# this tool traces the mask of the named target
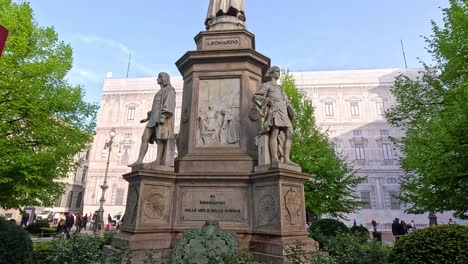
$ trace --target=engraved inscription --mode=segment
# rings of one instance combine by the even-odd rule
[[[228,39],[224,40],[208,40],[207,43],[208,46],[220,46],[233,45],[237,45],[239,44],[239,40],[237,39]]]
[[[223,191],[203,190],[189,190],[183,191],[182,196],[180,218],[186,221],[204,221],[208,220],[231,221],[246,221],[248,217],[247,214],[247,206],[245,198],[248,193],[244,190],[235,191],[229,190]]]

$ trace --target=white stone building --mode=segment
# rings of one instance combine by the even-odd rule
[[[368,224],[373,218],[380,223],[390,223],[396,217],[409,221],[414,219],[418,223],[428,224],[427,215],[405,215],[399,201],[392,196],[399,191],[398,177],[403,174],[397,159],[398,152],[389,140],[389,136],[398,137],[402,135],[401,131],[388,125],[383,115],[385,110],[396,102],[390,91],[395,77],[402,73],[414,77],[420,69],[382,69],[377,70],[328,71],[314,72],[293,72],[297,86],[301,89],[313,100],[317,122],[323,129],[328,131],[331,141],[337,152],[342,154],[358,170],[358,174],[366,177],[366,181],[358,186],[355,193],[366,203],[358,213],[349,215],[350,220],[356,219],[357,223]],[[140,124],[139,120],[145,118],[147,112],[151,107],[153,97],[159,87],[155,78],[129,79],[117,79],[107,78],[104,82],[102,99],[97,121],[96,133],[90,154],[89,168],[85,192],[83,213],[91,213],[98,209],[102,191],[100,187],[104,181],[107,152],[104,148],[110,129],[114,127],[117,133],[110,159],[108,178],[109,188],[106,193],[104,207],[105,215],[124,212],[127,192],[127,182],[122,178],[122,174],[129,172],[128,164],[136,160],[141,142],[141,137],[145,124]],[[171,81],[177,93],[176,124],[176,132],[179,124],[183,82],[181,77],[173,77]],[[150,148],[145,161],[155,160],[155,149]],[[438,215],[441,222],[447,222],[449,215]]]

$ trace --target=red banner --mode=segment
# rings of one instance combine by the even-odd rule
[[[8,30],[4,27],[0,25],[0,56],[1,58],[6,41],[8,34]]]

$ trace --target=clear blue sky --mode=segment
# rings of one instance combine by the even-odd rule
[[[246,0],[247,29],[256,35],[256,50],[273,59],[271,63],[293,71],[363,69],[404,67],[400,43],[401,38],[404,42],[409,67],[420,67],[418,57],[426,62],[430,62],[430,58],[425,49],[425,43],[421,35],[427,36],[431,34],[430,19],[441,24],[442,12],[439,8],[448,6],[447,0],[281,0]],[[129,77],[151,77],[162,71],[166,71],[173,75],[180,75],[174,64],[186,51],[195,49],[193,38],[198,32],[204,30],[204,22],[209,0],[166,1],[162,0],[81,0],[77,1],[61,0],[30,0],[38,24],[42,26],[54,26],[61,39],[72,44],[74,51],[74,65],[69,77],[71,83],[83,85],[86,89],[86,101],[99,102],[106,72],[113,72],[113,78],[125,78],[129,53],[133,52]]]

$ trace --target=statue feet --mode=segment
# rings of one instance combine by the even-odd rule
[[[143,163],[139,161],[137,161],[135,162],[126,166],[130,167],[134,167]]]
[[[298,166],[299,166],[299,165],[295,163],[290,160],[285,160],[284,164],[285,163],[289,165]]]

